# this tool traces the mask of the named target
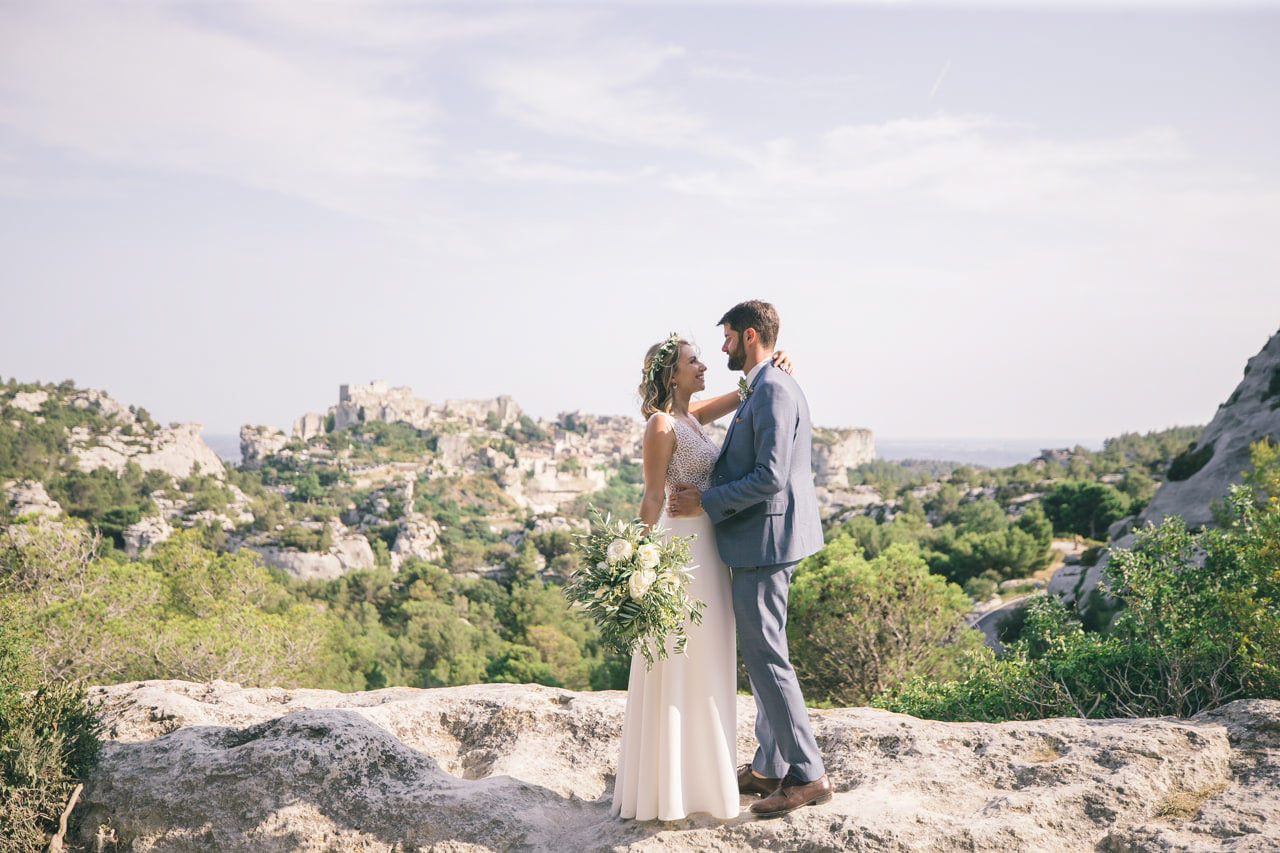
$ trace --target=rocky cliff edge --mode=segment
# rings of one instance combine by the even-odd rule
[[[532,685],[479,685],[431,690],[400,688],[353,694],[314,690],[244,689],[232,684],[152,681],[94,689],[113,734],[77,808],[81,839],[114,838],[117,849],[145,851],[568,850],[1047,851],[1280,850],[1280,701],[1243,700],[1192,719],[1054,720],[992,724],[941,723],[870,709],[812,711],[811,718],[837,792],[832,802],[767,822],[745,815],[725,823],[700,814],[675,823],[622,821],[610,816],[609,803],[625,695],[617,692],[580,693]],[[739,698],[739,756],[749,756],[754,712],[750,698]]]

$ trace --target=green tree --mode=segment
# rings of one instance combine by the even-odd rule
[[[854,539],[840,536],[798,567],[790,594],[788,637],[801,685],[809,699],[841,705],[858,705],[913,676],[948,677],[959,673],[958,662],[964,653],[981,645],[981,636],[963,621],[971,605],[964,591],[931,573],[916,548],[899,544],[891,545],[879,556],[867,562]]]
[[[513,644],[508,646],[505,652],[489,664],[487,670],[487,680],[491,682],[520,683],[537,683],[549,686],[562,686],[556,678],[552,669],[543,659],[537,649],[526,645]]]
[[[318,475],[314,472],[309,472],[297,478],[294,484],[293,500],[309,503],[314,503],[324,498],[326,491],[319,481]]]
[[[1035,565],[1033,571],[1048,565],[1049,556],[1048,552],[1053,538],[1053,525],[1045,513],[1041,503],[1037,501],[1029,504],[1017,520],[1016,524],[1019,529],[1030,535],[1040,550],[1040,565]]]
[[[1054,491],[1043,498],[1043,507],[1055,530],[1061,534],[1073,533],[1095,540],[1105,538],[1108,527],[1127,513],[1130,502],[1129,497],[1105,483],[1070,481],[1057,486]]]
[[[29,524],[7,531],[0,545],[0,593],[17,595],[32,625],[32,653],[41,671],[48,677],[104,682],[167,677],[206,681],[219,678],[249,684],[350,684],[332,638],[335,625],[324,612],[298,601],[249,551],[221,555],[204,547],[198,531],[182,531],[156,547],[152,557],[135,561],[97,555],[92,532],[85,527]]]

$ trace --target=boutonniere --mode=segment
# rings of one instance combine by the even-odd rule
[[[748,385],[745,377],[740,377],[738,383],[737,393],[741,401],[745,402],[752,393],[752,389]]]

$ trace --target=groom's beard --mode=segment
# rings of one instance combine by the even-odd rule
[[[728,368],[732,371],[741,371],[745,364],[746,358],[745,347],[743,347],[740,340],[738,346],[729,353]]]

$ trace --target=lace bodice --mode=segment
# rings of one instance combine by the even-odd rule
[[[676,482],[690,483],[703,490],[710,486],[713,467],[719,454],[719,449],[701,428],[684,419],[656,413],[655,417],[665,417],[670,419],[674,429],[676,444],[666,475],[666,482],[668,486]]]

